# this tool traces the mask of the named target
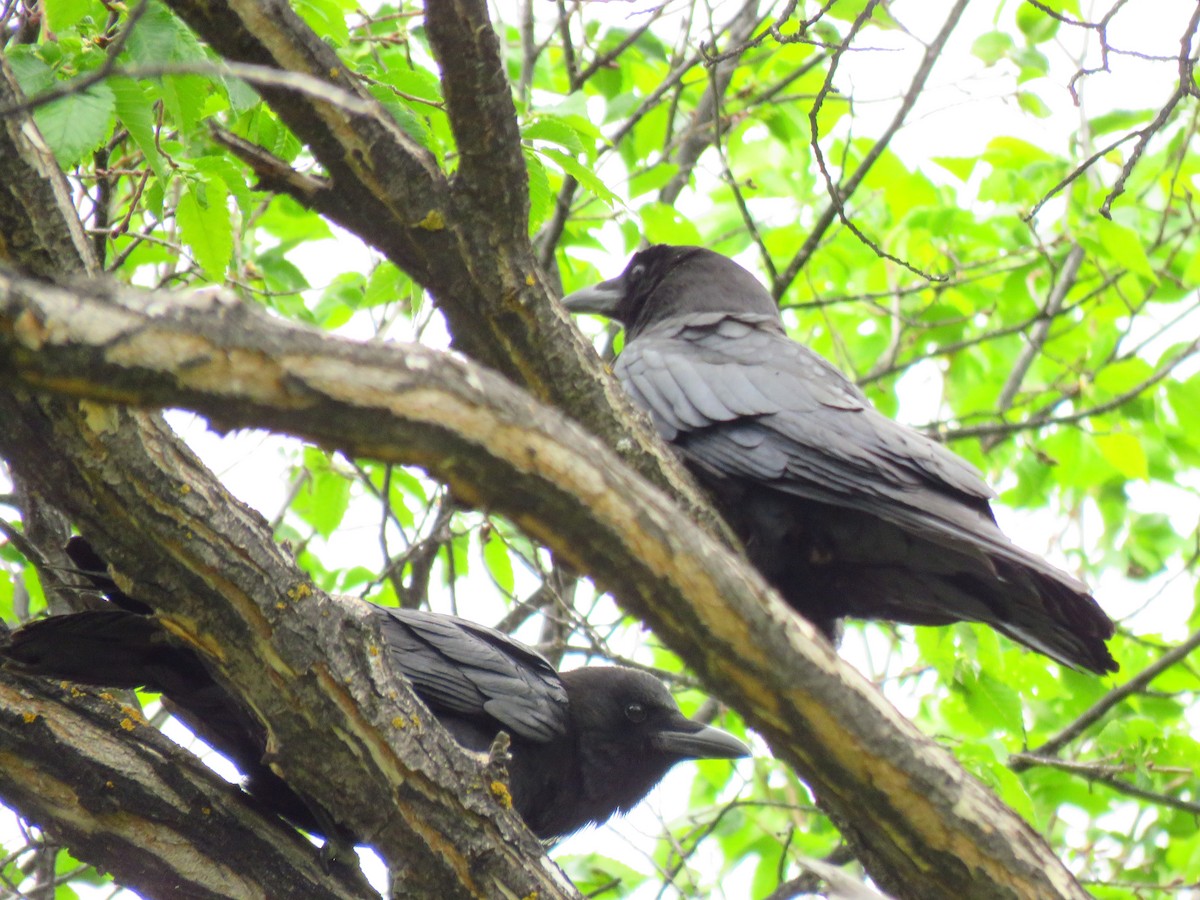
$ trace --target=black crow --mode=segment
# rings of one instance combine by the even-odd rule
[[[962,620],[986,623],[1015,640],[1068,665],[1101,673],[1118,669],[1105,643],[1115,628],[1081,582],[1010,542],[999,529],[987,501],[994,495],[974,467],[934,441],[879,414],[860,390],[824,359],[786,336],[776,302],[753,276],[730,259],[703,248],[654,245],[634,255],[621,275],[563,298],[568,310],[608,316],[626,326],[625,344],[614,371],[625,388],[710,492],[745,546],[751,560],[786,600],[831,638],[845,615],[935,626]]]
[[[447,729],[466,749],[486,753],[500,730],[510,734],[509,788],[514,807],[539,839],[556,839],[630,809],[680,760],[708,758],[734,759],[749,755],[749,749],[733,736],[685,717],[662,682],[646,672],[624,667],[588,667],[558,673],[542,655],[499,631],[451,615],[371,605],[379,620],[391,662],[412,682],[416,693]],[[266,738],[264,728],[215,681],[194,651],[173,640],[144,603],[125,595],[109,577],[103,563],[82,538],[73,538],[67,552],[110,602],[102,608],[34,621],[11,633],[0,647],[0,655],[22,671],[89,684],[160,691],[174,714],[241,770],[246,791],[267,807],[308,831],[324,831],[308,808],[262,761]]]

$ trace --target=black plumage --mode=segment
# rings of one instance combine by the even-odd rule
[[[997,526],[988,502],[994,495],[974,467],[933,440],[878,413],[855,385],[820,356],[787,337],[777,305],[757,280],[732,260],[703,248],[656,245],[635,254],[621,276],[564,297],[567,309],[612,317],[626,327],[625,346],[614,367],[620,382],[706,487],[743,542],[751,560],[793,607],[832,637],[842,616],[882,619],[936,626],[962,620],[986,623],[1019,642],[1068,665],[1101,673],[1118,669],[1105,643],[1115,628],[1081,582],[1010,542]]]
[[[453,616],[373,605],[391,661],[413,684],[416,694],[465,748],[485,753],[501,730],[510,735],[509,787],[514,807],[534,833],[544,840],[564,836],[590,823],[601,823],[637,804],[674,764],[684,759],[744,757],[750,751],[734,737],[685,717],[664,685],[649,673],[623,667],[589,667],[558,673],[542,655],[501,632]],[[321,831],[308,807],[263,762],[265,729],[215,681],[195,652],[172,639],[145,604],[120,591],[86,541],[73,537],[67,553],[110,602],[102,608],[35,621],[11,633],[0,647],[0,656],[24,671],[89,684],[160,691],[174,714],[239,768],[245,789],[266,806],[308,831]]]

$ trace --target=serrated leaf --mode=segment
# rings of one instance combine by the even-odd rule
[[[323,452],[310,448],[305,448],[304,463],[307,470],[307,481],[304,488],[298,492],[292,504],[292,509],[320,535],[328,539],[340,524],[349,505],[350,495],[350,481],[332,469],[329,458]]]
[[[87,153],[102,144],[111,132],[115,117],[115,98],[112,90],[106,83],[94,84],[85,90],[72,93],[34,111],[35,122],[62,168],[69,168],[75,164]]]
[[[213,88],[212,83],[209,79],[199,76],[184,75],[180,76],[165,76],[162,80],[162,95],[164,103],[171,117],[186,134],[194,133],[202,118],[208,94]]]
[[[37,56],[30,46],[17,46],[5,49],[5,59],[12,69],[19,86],[26,97],[32,97],[52,87],[55,81],[53,69]]]
[[[557,144],[573,154],[584,153],[586,149],[577,131],[562,120],[552,117],[543,117],[528,125],[521,130],[522,138],[528,140],[542,140]]]
[[[525,157],[528,174],[528,188],[530,205],[529,222],[531,233],[538,228],[549,214],[554,205],[554,199],[545,167],[537,155],[526,148]]]
[[[368,279],[363,295],[362,306],[367,307],[377,306],[396,301],[402,297],[407,288],[408,276],[403,273],[392,263],[386,260],[375,266]]]
[[[232,255],[233,245],[232,222],[226,202],[228,191],[220,178],[205,182],[193,182],[180,199],[175,214],[181,237],[208,278],[218,283],[223,282],[227,265]]]
[[[129,37],[123,56],[128,56],[131,61],[140,65],[160,65],[167,62],[200,62],[206,59],[204,50],[192,32],[159,0],[151,0]]]
[[[572,176],[583,186],[608,206],[619,205],[621,201],[590,168],[582,164],[567,154],[554,148],[537,148],[536,152],[553,161],[563,172]]]
[[[115,99],[115,110],[118,118],[128,131],[158,178],[166,179],[168,172],[165,162],[156,144],[154,130],[155,126],[154,105],[150,89],[130,79],[122,77],[112,77],[107,82],[112,89]]]

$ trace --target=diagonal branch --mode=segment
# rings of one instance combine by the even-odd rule
[[[355,867],[323,867],[309,843],[273,815],[256,810],[248,797],[141,719],[137,711],[67,684],[0,671],[0,795],[81,859],[95,860],[121,884],[153,897],[186,896],[197,900],[281,896],[351,900],[378,897]]]
[[[165,295],[112,287],[67,289],[9,275],[0,282],[0,366],[9,383],[96,399],[183,406],[208,415],[225,428],[253,424],[291,432],[347,453],[424,467],[468,503],[501,512],[575,568],[592,573],[694,668],[709,687],[744,713],[776,751],[808,781],[831,814],[846,826],[876,882],[905,897],[1085,896],[1038,835],[896,711],[767,589],[760,576],[683,516],[678,508],[579,427],[494,374],[465,361],[417,347],[362,345],[275,322],[253,307],[220,297],[194,297],[184,303]],[[57,473],[38,482],[92,528],[110,530],[121,485],[92,477],[80,485]],[[212,572],[224,555],[201,545],[218,537],[205,529],[190,541],[170,540],[171,553],[193,571]],[[275,599],[290,607],[281,577],[263,582],[250,594],[276,630],[291,621],[272,612]],[[114,547],[139,579],[158,578],[133,546]],[[263,639],[228,621],[219,632],[256,644]],[[37,468],[26,449],[12,464],[21,469]],[[12,456],[16,440],[0,434],[0,449]],[[221,580],[239,578],[238,571],[221,571]],[[371,711],[379,698],[361,697]]]
[[[1192,634],[1180,644],[1163,654],[1161,658],[1124,683],[1111,690],[1061,731],[1038,747],[1028,751],[1029,755],[1045,758],[1052,757],[1077,738],[1125,699],[1145,689],[1156,677],[1182,660],[1200,647],[1200,630]],[[1018,758],[1009,766],[1018,773],[1028,767]]]

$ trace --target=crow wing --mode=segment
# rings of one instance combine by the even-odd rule
[[[568,697],[558,674],[543,656],[501,632],[460,618],[416,610],[376,607],[385,617],[381,627],[392,662],[414,685],[419,696],[435,712],[445,712],[475,720],[490,718],[514,736],[544,743],[565,734],[568,726]]]
[[[849,554],[844,561],[859,566],[856,596],[845,595],[846,614],[932,623],[962,618],[988,622],[1010,636],[1064,662],[1102,670],[1113,666],[1102,639],[1111,636],[1112,626],[1082,583],[1014,544],[998,529],[987,501],[994,495],[973,466],[933,441],[877,412],[857,387],[820,356],[788,338],[776,317],[757,314],[704,313],[674,316],[642,329],[619,356],[614,370],[636,402],[650,414],[662,437],[673,443],[687,461],[714,482],[751,483],[788,496],[866,515],[850,519],[830,513],[824,516],[829,535]],[[758,501],[769,517],[779,511]],[[894,579],[898,576],[916,581],[906,587]],[[867,525],[872,519],[895,529]]]
[[[959,544],[964,527],[990,543],[996,538],[1009,545],[995,526],[986,501],[994,495],[975,468],[939,444],[877,412],[858,389],[823,358],[785,336],[777,321],[765,317],[710,314],[673,318],[644,331],[628,345],[616,364],[617,374],[638,403],[649,411],[662,437],[678,445],[690,460],[720,476],[748,478],[788,493],[837,506],[861,509],[920,533],[940,534],[944,541]]]

